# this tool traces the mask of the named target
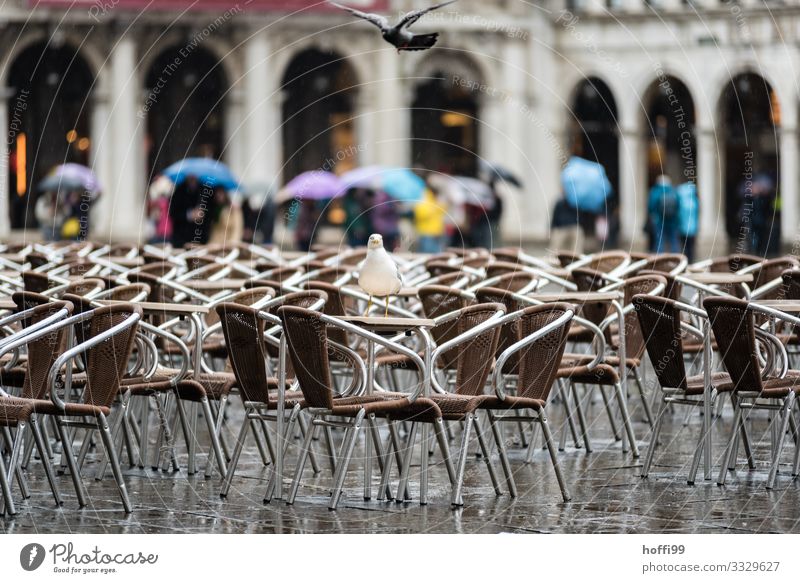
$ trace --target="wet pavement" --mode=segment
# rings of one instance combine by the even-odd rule
[[[263,504],[267,474],[253,442],[249,441],[227,499],[219,498],[219,476],[206,480],[203,475],[205,456],[199,458],[199,473],[187,477],[185,452],[179,450],[182,469],[178,473],[124,468],[135,511],[124,515],[110,471],[102,483],[93,479],[97,463],[91,453],[83,472],[91,505],[79,510],[69,476],[58,477],[65,504],[56,510],[38,461],[31,463],[28,473],[33,498],[18,502],[18,516],[0,518],[0,531],[8,533],[501,533],[708,533],[717,532],[770,533],[800,532],[800,483],[790,476],[794,447],[788,437],[775,490],[767,491],[764,486],[770,454],[766,417],[752,415],[757,469],[750,472],[742,460],[725,487],[716,486],[717,459],[712,480],[688,486],[685,480],[691,455],[700,431],[702,418],[694,413],[687,419],[684,408],[666,416],[662,439],[649,479],[640,478],[641,461],[621,452],[620,443],[612,440],[599,399],[589,407],[593,453],[574,448],[570,438],[560,460],[573,500],[563,504],[546,450],[538,449],[531,464],[525,464],[525,449],[511,443],[510,451],[519,497],[495,496],[484,462],[472,455],[467,465],[463,509],[452,510],[449,501],[450,490],[438,450],[431,460],[429,504],[423,507],[417,502],[419,459],[415,459],[411,474],[412,502],[402,504],[363,499],[362,446],[356,449],[338,511],[328,511],[327,502],[332,481],[320,441],[315,443],[322,471],[313,477],[309,463],[294,506],[276,500]],[[731,418],[728,403],[715,431],[714,454],[721,457]],[[648,429],[639,410],[634,409],[635,428],[644,457]],[[551,420],[557,440],[563,418],[560,406],[551,403]],[[287,462],[287,476],[293,472],[297,447],[292,447]],[[228,430],[237,431],[241,414],[231,413]],[[507,434],[510,443],[518,436],[510,425]],[[495,469],[502,474],[498,458],[494,455]],[[455,456],[459,440],[450,443]],[[377,492],[377,471],[372,495]]]

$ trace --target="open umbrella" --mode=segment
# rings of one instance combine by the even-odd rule
[[[228,167],[220,161],[209,158],[187,158],[171,165],[160,173],[177,185],[182,183],[189,176],[195,176],[202,185],[209,188],[221,187],[227,190],[239,190],[239,182]]]
[[[491,183],[496,181],[500,181],[508,183],[518,188],[522,188],[522,182],[515,174],[503,166],[485,161],[482,158],[479,162],[479,170],[482,178]]]
[[[605,170],[602,165],[573,155],[568,161],[561,173],[562,188],[567,202],[574,208],[595,213],[602,211],[606,200],[611,192],[611,185],[606,175]]]
[[[101,188],[99,181],[93,171],[89,167],[74,163],[67,163],[56,167],[53,171],[38,184],[38,190],[45,192],[50,192],[70,190],[83,190],[89,193],[93,199],[99,195]]]
[[[371,165],[369,166],[359,167],[344,173],[340,177],[345,189],[358,188],[381,189],[382,185],[383,176],[387,169],[386,167],[377,165]]]
[[[388,168],[381,175],[381,189],[392,198],[402,202],[413,203],[421,201],[426,187],[425,181],[409,169],[403,168]]]
[[[335,198],[343,195],[346,190],[341,179],[331,172],[320,170],[302,172],[283,187],[276,197],[276,201],[279,205],[293,198],[303,200],[321,200]]]
[[[483,181],[475,178],[460,176],[454,176],[453,179],[462,190],[464,198],[464,204],[481,207],[486,210],[492,210],[496,203],[496,199],[491,187]]]

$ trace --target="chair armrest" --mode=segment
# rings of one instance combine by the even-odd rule
[[[506,396],[501,381],[503,367],[510,357],[515,353],[531,344],[560,326],[568,324],[574,318],[574,310],[568,310],[567,312],[549,324],[532,334],[518,341],[509,347],[505,349],[497,360],[492,378],[492,383],[496,394],[500,400],[504,400]],[[600,353],[601,358],[603,353]]]
[[[56,383],[60,370],[64,366],[71,360],[108,339],[129,328],[137,324],[141,318],[141,311],[133,311],[130,316],[123,321],[100,334],[67,350],[57,358],[49,370],[47,380],[47,384],[50,388],[50,398],[53,404],[61,411],[65,411],[65,402],[58,396]],[[85,313],[78,317],[87,316],[92,317],[93,311]],[[61,326],[66,324],[75,317],[74,317],[62,322]]]

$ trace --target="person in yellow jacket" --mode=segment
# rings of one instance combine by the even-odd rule
[[[431,189],[426,189],[423,198],[414,208],[415,226],[418,238],[417,251],[423,253],[439,253],[443,248],[445,241],[445,222],[446,210],[445,206]]]

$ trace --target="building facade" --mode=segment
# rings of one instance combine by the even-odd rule
[[[523,190],[504,189],[503,234],[507,241],[546,241],[551,207],[560,195],[559,170],[572,152],[602,162],[613,185],[621,244],[641,242],[649,187],[660,173],[676,182],[696,181],[700,198],[700,239],[720,253],[734,246],[747,228],[748,180],[769,175],[779,195],[770,211],[774,237],[794,246],[798,219],[798,37],[800,3],[702,0],[552,0],[534,4],[515,0],[465,0],[422,18],[415,26],[420,31],[440,30],[439,44],[431,51],[398,53],[382,40],[374,27],[330,7],[303,0],[255,0],[251,2],[102,0],[73,2],[12,0],[1,7],[0,126],[6,128],[7,150],[0,168],[0,237],[35,225],[36,183],[56,164],[73,160],[93,167],[104,187],[92,216],[92,237],[127,241],[142,238],[148,182],[160,169],[185,156],[220,157],[248,184],[280,185],[301,171],[322,168],[338,171],[357,165],[380,164],[474,175],[479,160],[501,164],[523,178]],[[361,0],[352,6],[392,16],[428,4],[419,0]]]

